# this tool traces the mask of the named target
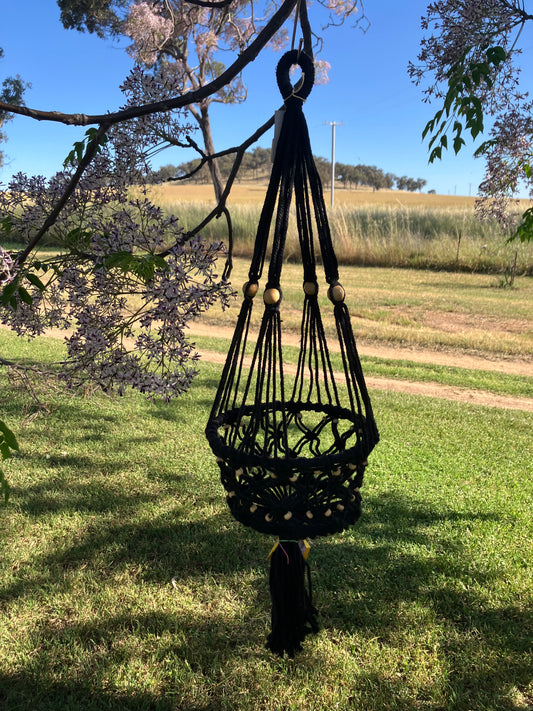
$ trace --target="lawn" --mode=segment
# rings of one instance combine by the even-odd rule
[[[471,352],[491,357],[533,357],[533,277],[518,278],[513,289],[500,289],[498,279],[495,275],[436,271],[361,267],[341,265],[339,269],[340,279],[346,290],[346,300],[353,322],[353,327],[358,341],[394,344],[395,345]],[[302,268],[300,264],[285,264],[282,272],[284,329],[299,333],[302,297]],[[219,309],[212,309],[201,318],[213,327],[213,334],[220,325],[233,326],[240,306],[241,286],[247,279],[249,260],[237,257],[231,278],[239,297],[231,308],[223,312]],[[329,310],[323,274],[318,267],[320,307]],[[259,286],[262,294],[266,279],[266,274]]]
[[[371,458],[364,485],[364,516],[350,532],[315,541],[310,560],[322,631],[306,640],[303,652],[293,660],[275,658],[263,647],[269,624],[268,555],[273,540],[240,526],[229,515],[215,465],[202,433],[221,367],[205,362],[191,391],[173,404],[151,403],[131,394],[118,399],[97,393],[88,396],[56,390],[42,380],[33,380],[33,395],[22,383],[1,379],[2,415],[20,438],[21,452],[4,467],[13,488],[8,506],[0,512],[2,539],[0,646],[0,707],[6,711],[53,710],[121,711],[346,709],[391,710],[517,711],[533,705],[531,512],[533,461],[531,442],[533,413],[481,407],[393,393],[373,392],[373,402],[382,438]],[[2,354],[49,361],[59,355],[52,338],[21,352],[10,336],[3,335]]]

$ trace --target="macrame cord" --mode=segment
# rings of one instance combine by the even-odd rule
[[[270,584],[272,601],[272,628],[267,644],[274,653],[294,655],[307,634],[318,630],[316,610],[313,605],[308,567],[302,551],[302,540],[339,532],[356,522],[362,512],[360,491],[368,456],[379,439],[345,301],[345,290],[339,282],[338,265],[331,238],[321,183],[313,158],[302,106],[314,83],[313,61],[304,53],[293,49],[281,58],[276,73],[285,108],[274,157],[271,176],[259,222],[254,249],[240,313],[206,429],[207,440],[216,456],[231,513],[238,521],[260,532],[277,536],[280,541],[271,554]],[[283,361],[281,304],[282,300],[281,275],[291,204],[293,195],[303,270],[303,299],[300,346],[295,375],[288,376]],[[319,304],[319,288],[316,269],[315,240],[318,244],[332,309],[342,368],[339,373],[334,370]],[[264,309],[250,364],[245,360],[256,294],[264,269],[272,223],[273,233],[266,285],[263,295]],[[293,88],[288,75],[292,65],[300,65],[303,79]]]

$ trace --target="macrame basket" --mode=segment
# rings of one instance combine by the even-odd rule
[[[218,462],[231,514],[243,524],[279,538],[288,563],[287,544],[303,539],[340,532],[355,523],[361,512],[360,490],[368,456],[379,439],[345,301],[345,288],[339,283],[338,266],[331,239],[320,180],[314,163],[302,106],[314,83],[313,61],[295,50],[284,55],[277,68],[277,80],[285,105],[273,162],[272,173],[258,227],[255,246],[238,321],[205,433]],[[297,364],[289,367],[283,361],[282,306],[281,273],[291,205],[293,198],[303,267],[302,312]],[[261,305],[263,310],[257,338],[252,342],[250,326],[259,291],[271,233],[270,263]],[[325,288],[334,327],[326,333],[321,314],[320,288],[316,271],[318,247],[324,273]],[[273,651],[293,653],[309,630],[304,623],[295,639],[268,639]],[[289,80],[290,66],[300,65],[303,77],[295,89]],[[285,625],[295,611],[282,615]],[[335,342],[336,361],[328,344]]]

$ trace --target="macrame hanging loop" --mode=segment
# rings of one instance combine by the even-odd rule
[[[338,265],[331,238],[320,179],[313,158],[302,107],[314,84],[313,61],[301,51],[293,50],[284,55],[277,66],[277,80],[286,107],[273,161],[271,176],[259,222],[241,310],[205,433],[218,462],[229,508],[236,519],[262,533],[273,534],[283,541],[294,541],[340,532],[357,521],[361,512],[361,489],[368,456],[379,439],[346,305],[346,292],[339,280]],[[303,267],[302,311],[297,365],[287,366],[283,358],[284,344],[281,314],[283,306],[281,275],[292,200]],[[271,650],[294,652],[305,633],[317,627],[313,621],[286,636],[285,632],[269,637]],[[317,261],[323,266],[331,327],[323,324]],[[252,318],[262,301],[263,309],[250,361],[248,355]],[[263,299],[257,299],[271,235],[270,256]],[[300,65],[303,76],[295,87],[290,83],[290,67]],[[287,618],[277,611],[273,618]]]

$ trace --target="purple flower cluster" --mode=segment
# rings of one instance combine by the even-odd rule
[[[150,201],[148,187],[142,182],[150,167],[145,155],[153,134],[146,136],[147,125],[137,123],[136,127],[124,125],[113,129],[105,146],[92,162],[47,237],[51,252],[31,255],[18,274],[19,282],[31,299],[14,292],[15,304],[0,305],[0,320],[21,335],[34,337],[49,327],[67,328],[66,340],[67,354],[62,375],[71,386],[91,381],[106,390],[124,391],[131,387],[151,397],[170,399],[186,391],[196,371],[195,362],[198,357],[186,334],[188,323],[214,304],[228,305],[233,293],[230,287],[217,276],[216,264],[223,251],[222,244],[207,244],[199,235],[189,239],[184,233],[176,216],[168,214]],[[0,220],[8,216],[13,237],[24,244],[29,242],[63,193],[73,168],[69,168],[48,179],[17,174],[0,194]],[[8,284],[16,272],[16,262],[7,251],[0,249],[0,284]],[[181,130],[174,118],[174,131]]]
[[[17,271],[16,263],[9,252],[0,246],[0,286],[4,286],[12,282],[15,278]]]

